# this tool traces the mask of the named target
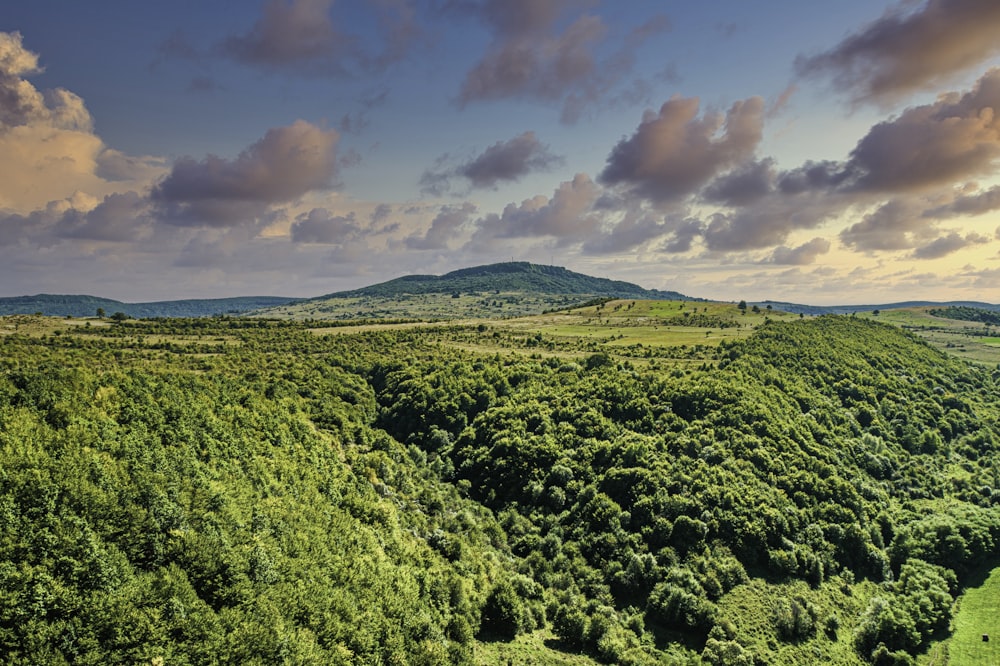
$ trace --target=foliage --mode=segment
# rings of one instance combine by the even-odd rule
[[[17,330],[0,336],[0,650],[13,663],[92,663],[163,660],[167,663],[470,663],[475,639],[510,641],[551,629],[561,647],[610,663],[787,663],[837,640],[874,663],[904,663],[946,632],[957,593],[997,550],[1000,429],[997,380],[988,371],[948,358],[897,328],[847,316],[764,323],[747,337],[700,350],[701,367],[648,364],[579,342],[574,356],[467,351],[467,342],[492,333],[472,326],[315,333],[302,324],[262,320],[168,319],[60,329],[62,334],[30,337]],[[728,603],[753,585],[770,590],[745,611],[763,638],[728,625]],[[852,613],[843,599],[860,595]]]

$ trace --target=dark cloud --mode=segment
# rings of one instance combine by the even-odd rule
[[[819,256],[829,252],[831,245],[827,239],[817,237],[795,248],[789,248],[782,246],[776,248],[769,259],[769,263],[784,265],[806,265],[814,263]]]
[[[328,63],[350,46],[346,37],[337,33],[329,13],[334,0],[269,0],[264,6],[263,15],[247,34],[231,37],[224,42],[223,51],[245,64],[278,67],[322,61]]]
[[[508,204],[500,215],[491,214],[476,221],[477,230],[470,242],[471,247],[489,249],[491,243],[498,238],[553,237],[563,243],[580,241],[592,234],[599,224],[599,216],[592,212],[600,193],[597,185],[585,174],[577,174],[572,181],[561,183],[550,198],[543,195],[538,195],[519,204]]]
[[[718,178],[706,187],[702,194],[702,198],[709,202],[733,207],[746,205],[754,202],[773,192],[776,178],[773,160],[769,158],[748,163]]]
[[[673,231],[671,236],[662,248],[663,251],[672,254],[678,254],[685,253],[691,250],[694,240],[701,236],[704,231],[704,226],[701,221],[693,218],[689,218],[682,221]]]
[[[533,171],[541,170],[562,162],[562,158],[554,155],[536,137],[534,132],[528,131],[507,141],[495,143],[478,156],[458,169],[458,173],[468,179],[473,187],[482,188],[495,187],[499,181],[515,181]]]
[[[392,212],[392,206],[383,203],[377,205],[371,214],[370,219],[372,224],[376,224],[388,219]]]
[[[246,65],[288,71],[301,74],[344,75],[359,71],[378,71],[403,58],[420,34],[414,11],[407,0],[375,0],[366,6],[374,11],[380,38],[374,49],[372,40],[341,31],[330,16],[334,0],[269,0],[264,6],[262,16],[247,33],[228,37],[219,47],[222,53]]]
[[[0,211],[0,247],[5,246],[16,245],[27,240],[33,236],[40,233],[54,223],[58,216],[52,210],[36,210],[27,215],[15,214],[5,214]]]
[[[358,236],[361,230],[353,212],[346,215],[332,215],[329,210],[317,208],[297,217],[291,228],[291,240],[296,243],[323,244],[341,244],[347,240]]]
[[[976,234],[969,234],[963,237],[958,232],[952,232],[915,249],[911,256],[916,259],[934,259],[943,257],[973,245],[986,243],[991,240],[987,237]]]
[[[440,250],[447,249],[451,242],[455,240],[457,232],[465,225],[469,223],[477,209],[475,205],[467,202],[457,206],[443,206],[427,230],[423,235],[416,234],[406,238],[404,242],[407,248],[418,250]]]
[[[569,91],[585,83],[595,75],[598,66],[590,50],[603,39],[607,28],[599,18],[591,16],[581,16],[559,36],[538,38],[530,33],[506,39],[497,44],[466,76],[459,94],[459,102],[464,105],[472,101],[524,96],[549,100],[559,100]]]
[[[544,170],[563,162],[562,158],[551,153],[548,147],[537,139],[534,132],[528,131],[506,141],[499,141],[468,161],[453,167],[448,167],[449,158],[447,154],[437,158],[434,165],[422,174],[420,183],[424,192],[440,196],[450,189],[450,181],[457,177],[464,178],[472,188],[495,188],[500,182],[513,182],[534,171]]]
[[[55,233],[60,237],[115,242],[128,242],[137,240],[149,231],[149,201],[133,191],[105,196],[103,201],[90,211],[83,212],[73,209],[66,212],[56,226]]]
[[[928,229],[926,221],[921,219],[921,206],[919,202],[908,199],[893,199],[881,205],[874,211],[864,216],[861,221],[841,231],[840,238],[845,246],[864,252],[881,251],[892,251],[913,248],[916,238],[926,236]]]
[[[801,76],[832,76],[835,85],[850,94],[855,101],[887,102],[917,90],[928,89],[1000,53],[1000,4],[993,0],[929,0],[914,11],[906,12],[913,2],[901,3],[861,31],[850,36],[832,49],[814,56],[797,58],[796,69]]]
[[[641,196],[656,202],[676,201],[695,192],[719,172],[751,158],[762,137],[763,99],[756,97],[735,103],[726,114],[710,113],[698,117],[699,99],[676,97],[663,104],[658,114],[647,112],[635,133],[615,145],[598,180],[606,185],[625,185]]]
[[[251,146],[233,160],[212,156],[199,160],[184,158],[175,163],[170,173],[152,189],[151,197],[166,215],[167,220],[182,224],[228,225],[248,216],[253,218],[256,212],[271,204],[293,201],[308,192],[332,187],[337,168],[335,149],[339,136],[336,131],[323,129],[302,120],[288,126],[269,130],[262,139]]]
[[[663,216],[652,211],[630,211],[625,216],[606,231],[593,235],[584,242],[582,248],[583,252],[587,254],[611,254],[631,251],[667,234],[674,228],[664,220]]]
[[[478,101],[517,98],[523,98],[562,103],[561,121],[567,124],[575,123],[588,107],[609,97],[608,92],[625,80],[633,65],[636,49],[653,36],[671,28],[669,22],[662,14],[653,17],[624,36],[622,46],[606,60],[598,60],[595,54],[597,47],[605,42],[608,27],[600,17],[578,12],[590,3],[568,0],[486,0],[482,2],[455,2],[448,5],[453,12],[478,17],[493,34],[493,39],[482,58],[466,74],[457,99],[460,107]]]
[[[995,186],[987,190],[974,194],[962,195],[947,204],[924,211],[923,216],[928,218],[943,219],[964,215],[977,216],[1000,208],[1000,186]]]
[[[1000,109],[1000,69],[992,69],[982,76],[972,90],[961,96],[954,93],[942,96],[935,103],[908,108],[896,118],[876,124],[853,150],[846,167],[858,189],[885,191],[913,190],[949,184],[959,179],[992,172],[1000,153],[1000,114],[994,110]]]
[[[778,188],[781,193],[787,195],[799,194],[812,191],[832,190],[849,180],[850,174],[845,169],[844,164],[832,161],[824,161],[818,162],[808,161],[800,167],[779,173]]]

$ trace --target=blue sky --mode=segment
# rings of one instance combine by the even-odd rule
[[[990,0],[845,1],[830,5],[785,1],[707,3],[579,0],[303,0],[154,2],[38,0],[8,6],[0,19],[0,294],[89,293],[128,301],[261,294],[308,296],[361,286],[410,273],[436,273],[493,261],[529,260],[719,300],[770,299],[829,304],[924,299],[1000,300],[1000,114],[1000,5]]]

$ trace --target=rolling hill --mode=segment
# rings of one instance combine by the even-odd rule
[[[650,290],[628,282],[590,276],[569,270],[564,267],[534,264],[527,262],[509,262],[459,269],[440,276],[430,275],[410,275],[356,290],[328,294],[309,301],[369,296],[395,296],[440,293],[497,291],[504,292],[525,292],[545,294],[596,296],[661,300],[697,300],[673,291]]]
[[[368,318],[375,319],[399,318],[422,319],[491,318],[536,314],[549,310],[573,307],[594,299],[627,298],[649,300],[702,301],[673,291],[650,290],[632,283],[590,276],[559,267],[520,262],[509,262],[466,268],[439,275],[409,275],[359,289],[333,293],[253,313],[261,316],[287,318],[342,319]]]
[[[119,312],[133,318],[178,317],[199,317],[230,314],[240,314],[259,309],[286,304],[294,300],[287,297],[254,296],[216,299],[193,299],[131,303],[88,295],[67,295],[40,294],[28,296],[6,297],[0,298],[0,315],[27,314],[39,313],[49,316],[62,316],[81,317],[94,316],[99,308],[109,315]]]

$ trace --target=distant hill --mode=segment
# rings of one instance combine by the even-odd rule
[[[255,310],[287,304],[295,299],[284,297],[255,296],[215,299],[197,299],[136,303],[129,303],[87,295],[65,295],[40,294],[32,296],[0,297],[0,315],[40,313],[49,316],[69,316],[76,317],[95,316],[98,308],[102,309],[107,316],[120,312],[134,318],[175,317],[199,317],[230,314],[240,314]]]
[[[1000,311],[1000,305],[973,301],[952,301],[946,302],[924,301],[911,301],[881,304],[822,306],[799,304],[766,300],[754,303],[762,308],[769,305],[776,309],[796,314],[816,315],[829,314],[847,314],[878,310],[888,310],[919,307],[937,307],[941,308],[956,307],[976,308],[993,311]]]
[[[460,269],[441,275],[410,275],[358,289],[333,293],[254,313],[258,315],[272,317],[330,319],[386,318],[448,319],[520,316],[576,306],[594,299],[630,298],[640,300],[672,300],[701,301],[677,292],[646,289],[633,283],[590,276],[559,267],[521,262],[509,262]]]
[[[308,300],[322,300],[332,298],[347,298],[365,296],[393,296],[438,293],[460,293],[493,291],[541,293],[546,294],[605,296],[615,298],[634,298],[664,300],[696,300],[674,291],[648,290],[632,283],[595,277],[575,272],[559,266],[538,265],[527,262],[511,262],[479,266],[456,270],[440,276],[432,275],[410,275],[356,290],[335,293]]]

